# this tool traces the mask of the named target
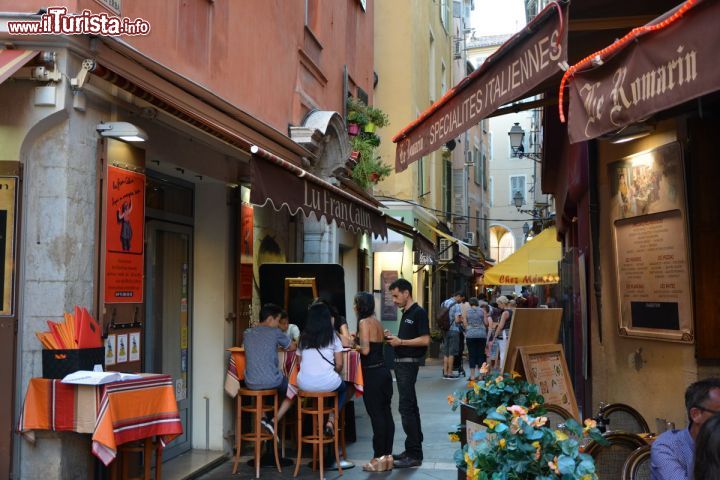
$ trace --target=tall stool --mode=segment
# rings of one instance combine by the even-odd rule
[[[267,412],[273,412],[273,427],[275,432],[277,432],[277,421],[278,397],[276,389],[266,390],[253,390],[241,388],[237,396],[236,433],[236,453],[233,462],[233,475],[237,472],[238,464],[240,460],[241,444],[243,440],[253,442],[255,447],[254,451],[256,474],[256,478],[259,478],[260,464],[261,443],[267,440],[271,440],[273,444],[276,465],[279,473],[282,471],[280,466],[277,445],[275,440],[275,436],[262,430],[260,421],[263,415]],[[253,415],[254,431],[249,433],[242,433],[242,412],[247,412]],[[254,398],[250,405],[243,406],[242,401],[243,397],[247,397]],[[270,396],[273,400],[273,404],[268,406],[264,406],[264,399]]]
[[[161,480],[162,476],[162,445],[158,437],[154,442],[151,436],[142,440],[119,445],[117,451],[117,456],[110,468],[110,476],[111,480],[152,480],[151,473],[152,455],[154,450],[156,462],[156,466],[154,480]],[[130,476],[130,454],[142,454],[143,458],[143,471],[142,476],[137,477]]]
[[[311,392],[299,391],[297,397],[297,422],[298,426],[297,445],[297,458],[294,476],[297,477],[299,473],[303,443],[312,444],[313,448],[312,468],[315,472],[317,455],[319,450],[319,461],[320,479],[324,479],[324,446],[328,444],[334,444],[336,463],[340,474],[342,475],[338,449],[338,425],[340,421],[337,392]],[[302,414],[312,415],[313,427],[310,435],[302,435]],[[332,437],[326,436],[324,432],[325,421],[324,416],[330,413],[334,413],[333,433]],[[303,402],[306,398],[310,403],[303,408]],[[326,399],[332,399],[331,407],[326,404]]]

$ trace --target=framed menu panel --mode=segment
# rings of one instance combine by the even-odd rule
[[[688,343],[693,343],[693,316],[684,179],[681,149],[679,143],[671,143],[647,152],[638,153],[610,165],[615,267],[617,279],[619,335]]]
[[[560,406],[573,414],[574,418],[579,420],[579,412],[566,361],[564,355],[562,344],[522,347],[518,348],[522,365],[522,369],[528,381],[538,385],[546,404],[552,404]]]

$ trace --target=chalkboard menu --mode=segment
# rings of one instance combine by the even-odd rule
[[[382,301],[381,308],[381,321],[396,321],[398,309],[394,303],[389,288],[390,285],[399,278],[397,271],[382,271],[380,277]]]

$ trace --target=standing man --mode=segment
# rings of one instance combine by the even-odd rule
[[[385,330],[386,340],[395,350],[395,373],[399,397],[399,412],[401,416],[403,429],[406,435],[405,452],[394,456],[394,468],[420,467],[422,463],[423,457],[422,444],[423,436],[415,386],[420,364],[425,355],[430,342],[429,321],[427,312],[414,301],[412,295],[412,286],[410,282],[401,278],[392,283],[389,288],[395,305],[401,309],[402,313],[401,321],[397,336],[391,335],[389,331]]]

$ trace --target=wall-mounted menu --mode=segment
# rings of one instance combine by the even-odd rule
[[[689,330],[685,325],[692,317],[692,308],[684,221],[679,209],[615,221],[615,236],[616,242],[619,301],[623,324],[634,329]]]

